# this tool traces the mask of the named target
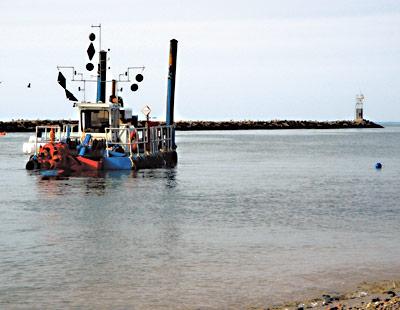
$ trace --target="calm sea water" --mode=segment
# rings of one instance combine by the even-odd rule
[[[27,157],[21,153],[22,143],[28,139],[28,134],[10,134],[0,138],[0,176],[2,189],[0,195],[0,308],[111,308],[115,309],[178,308],[242,308],[247,306],[268,305],[323,290],[329,290],[367,280],[400,276],[400,207],[399,202],[400,176],[400,127],[390,127],[380,130],[324,130],[209,132],[177,132],[179,163],[178,168],[129,172],[113,172],[100,177],[72,177],[66,180],[44,180],[37,174],[24,170]],[[384,163],[380,172],[374,166],[377,161]]]

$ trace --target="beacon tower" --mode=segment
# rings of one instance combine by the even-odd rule
[[[356,109],[355,117],[355,121],[359,122],[363,121],[363,108],[364,100],[365,98],[363,94],[360,94],[356,96],[356,102],[355,111]]]

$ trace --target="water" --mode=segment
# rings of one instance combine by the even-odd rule
[[[389,127],[384,129],[344,130],[243,131],[235,132],[177,132],[179,163],[178,168],[129,172],[113,172],[101,177],[72,177],[66,180],[42,180],[39,175],[23,170],[27,157],[21,154],[22,143],[28,139],[28,134],[10,134],[0,138],[0,177],[2,186],[0,208],[0,308],[67,308],[76,307],[88,309],[107,308],[119,309],[174,308],[243,308],[249,306],[266,305],[355,284],[363,280],[381,279],[400,275],[400,241],[400,207],[398,202],[400,183],[400,127]],[[381,171],[374,168],[377,161],[384,163]]]

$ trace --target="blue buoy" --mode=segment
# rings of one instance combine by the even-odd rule
[[[378,169],[382,169],[382,165],[379,161],[377,164],[376,162],[375,168]]]

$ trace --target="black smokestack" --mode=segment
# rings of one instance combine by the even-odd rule
[[[106,83],[107,63],[107,52],[103,50],[98,54],[100,54],[99,63],[99,86],[98,91],[99,89],[98,97],[98,101],[105,103],[106,93]]]

